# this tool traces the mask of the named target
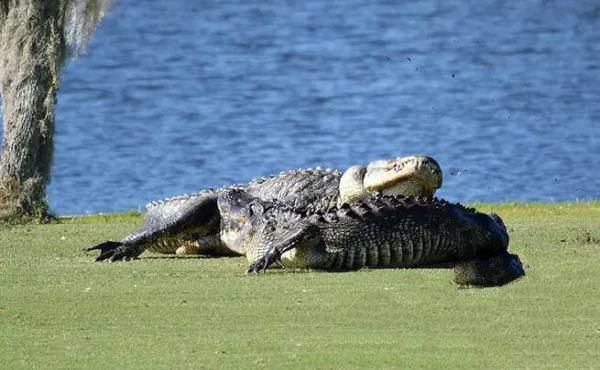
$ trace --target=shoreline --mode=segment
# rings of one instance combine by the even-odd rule
[[[535,207],[539,208],[556,207],[588,206],[593,207],[600,207],[600,199],[590,199],[588,200],[560,201],[554,202],[540,202],[536,201],[528,202],[513,201],[501,202],[480,202],[480,201],[464,203],[463,204],[468,207],[487,209],[490,208],[531,208]],[[104,212],[81,214],[74,214],[54,215],[59,220],[82,219],[89,218],[99,218],[122,217],[134,217],[144,215],[146,211],[130,210],[124,210],[126,211]]]

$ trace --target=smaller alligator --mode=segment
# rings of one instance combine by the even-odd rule
[[[220,219],[217,201],[221,194],[234,188],[265,201],[276,200],[293,207],[296,211],[312,213],[326,210],[344,202],[367,198],[376,193],[412,195],[431,195],[442,185],[442,170],[435,160],[426,156],[418,155],[385,160],[378,160],[365,165],[352,166],[343,173],[335,170],[317,168],[283,172],[278,175],[251,181],[247,184],[206,190],[195,194],[177,197],[149,204],[143,227],[127,236],[120,241],[106,241],[85,250],[101,250],[95,261],[108,261],[129,260],[138,256],[146,250],[162,253],[233,255],[238,253],[224,245],[219,237]]]
[[[264,271],[272,264],[337,271],[359,269],[363,267],[380,268],[398,268],[423,267],[443,263],[457,263],[455,270],[457,284],[487,286],[504,284],[524,275],[524,270],[517,256],[508,254],[509,235],[501,218],[494,213],[487,215],[470,208],[435,198],[391,196],[378,196],[365,200],[340,205],[327,211],[310,214],[300,214],[291,207],[276,201],[263,201],[243,192],[232,190],[219,197],[218,205],[221,216],[221,238],[229,248],[247,256],[250,263],[248,272]]]

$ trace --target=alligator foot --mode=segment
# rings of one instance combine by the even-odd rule
[[[506,252],[499,255],[486,258],[480,258],[458,263],[454,268],[455,277],[454,282],[460,286],[475,286],[484,287],[499,286],[507,284],[525,275],[525,272],[522,263],[517,255]]]
[[[247,270],[247,273],[254,273],[258,274],[260,271],[265,272],[268,267],[274,263],[283,269],[285,269],[285,267],[281,261],[281,253],[278,252],[277,248],[271,248],[266,254],[251,264],[250,265]]]
[[[84,251],[100,250],[100,254],[95,259],[96,262],[100,262],[106,260],[110,262],[122,260],[126,261],[134,258],[129,256],[125,253],[126,251],[121,242],[110,241],[106,241],[95,246],[88,248],[84,249]]]

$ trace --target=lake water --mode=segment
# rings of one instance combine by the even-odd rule
[[[344,0],[340,1],[205,2],[189,0],[149,1],[118,0],[95,34],[88,53],[66,65],[57,107],[56,151],[49,197],[52,210],[61,215],[142,209],[148,201],[302,167],[345,167],[366,161],[425,152],[438,160],[445,171],[445,183],[439,195],[454,201],[557,201],[600,198],[600,3],[596,1],[429,1],[413,2]]]

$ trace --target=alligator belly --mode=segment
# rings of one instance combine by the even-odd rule
[[[328,259],[327,254],[322,251],[315,248],[296,248],[284,253],[283,254],[281,259],[284,266],[292,268],[315,268],[319,269],[324,267]]]
[[[200,237],[195,240],[186,240],[179,238],[164,238],[154,242],[147,249],[152,252],[166,254],[189,255],[211,255],[226,256],[241,255],[223,245],[218,234]]]

